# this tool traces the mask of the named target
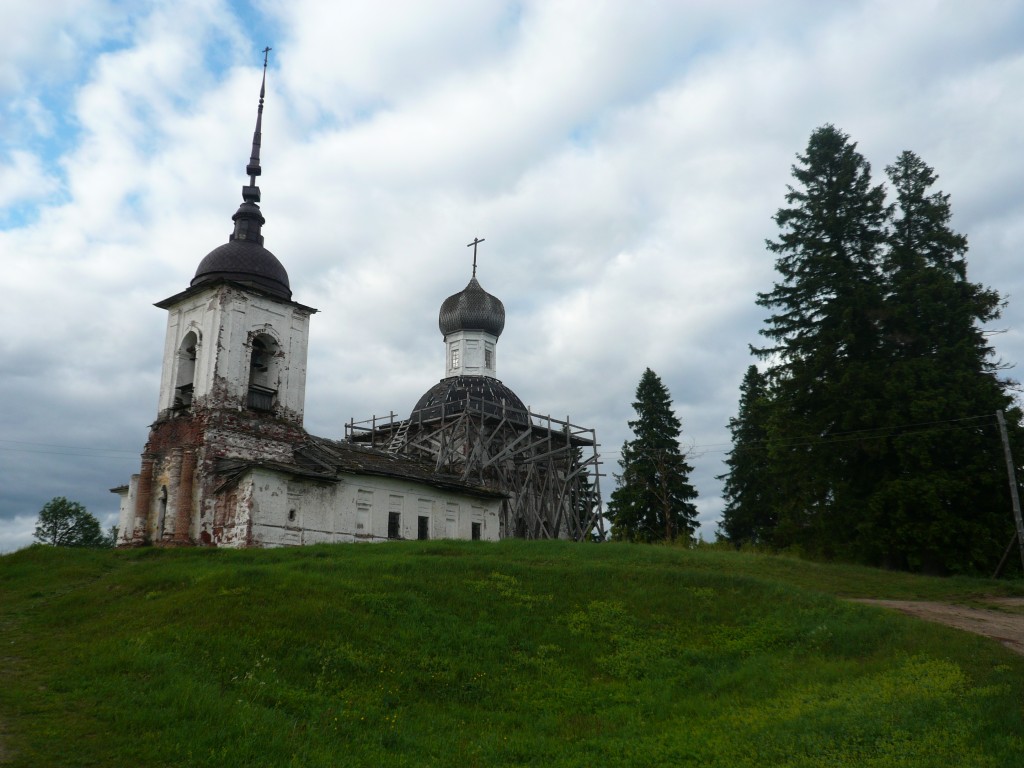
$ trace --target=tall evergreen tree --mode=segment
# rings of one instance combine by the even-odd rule
[[[737,418],[729,423],[736,443],[729,459],[723,532],[732,540],[759,536],[754,520],[767,520],[773,545],[797,545],[815,554],[844,556],[875,564],[937,572],[983,571],[992,568],[1013,532],[1002,451],[994,419],[995,410],[1005,410],[1018,453],[1022,444],[1021,419],[981,325],[998,317],[1003,302],[995,291],[967,280],[967,239],[952,230],[949,196],[932,190],[937,176],[915,154],[906,151],[886,170],[897,202],[887,206],[883,187],[871,184],[870,168],[846,135],[827,125],[815,131],[792,173],[797,183],[786,195],[787,204],[775,216],[781,235],[767,247],[777,255],[778,280],[770,293],[759,294],[758,303],[772,311],[762,332],[773,344],[754,352],[767,362],[764,380],[748,371]],[[750,462],[743,446],[759,442],[768,445],[760,465]],[[750,488],[774,494],[765,508],[757,506],[766,496]]]
[[[886,358],[886,384],[879,419],[895,431],[884,441],[885,461],[874,485],[863,523],[864,555],[870,561],[897,567],[940,572],[991,569],[1012,533],[1003,453],[994,418],[995,410],[1010,411],[1013,425],[1020,421],[981,325],[999,317],[1002,302],[997,292],[967,280],[967,238],[951,230],[949,195],[931,190],[937,178],[932,169],[912,152],[904,152],[887,171],[898,206],[891,230],[885,262],[888,291],[880,325]]]
[[[733,447],[725,461],[730,470],[723,477],[726,504],[720,526],[720,535],[732,543],[770,543],[775,528],[777,499],[768,454],[768,415],[770,404],[767,379],[754,364],[746,370],[740,389],[740,398],[737,416],[731,419],[728,426],[732,435]]]
[[[822,555],[849,554],[847,545],[863,495],[864,482],[879,461],[870,444],[855,440],[838,442],[833,438],[873,427],[882,379],[877,363],[881,351],[877,324],[884,298],[881,261],[889,213],[883,186],[871,184],[870,166],[847,135],[829,124],[813,132],[805,150],[792,170],[797,186],[789,186],[785,206],[774,217],[781,233],[766,245],[777,257],[775,264],[779,277],[772,291],[758,295],[758,304],[773,311],[761,333],[774,344],[754,351],[771,364],[767,373],[773,390],[769,451],[780,500],[775,538],[782,545],[797,545]]]
[[[697,526],[697,510],[693,503],[698,494],[688,480],[693,468],[687,463],[679,445],[681,422],[673,412],[669,392],[658,376],[648,367],[640,378],[633,407],[638,417],[628,422],[635,438],[624,443],[620,460],[619,487],[612,493],[607,510],[614,538],[635,541],[675,540],[679,535],[691,540]]]

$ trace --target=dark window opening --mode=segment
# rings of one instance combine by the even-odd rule
[[[177,356],[177,368],[173,409],[178,410],[188,410],[192,404],[197,353],[198,338],[194,332],[189,332],[180,344]]]
[[[265,373],[268,369],[267,361],[268,355],[267,345],[259,338],[253,340],[252,347],[251,370]]]
[[[388,523],[388,539],[397,539],[401,538],[401,532],[400,521],[401,515],[397,512],[389,512]]]
[[[288,513],[288,519],[290,522],[294,522],[296,518],[296,510],[294,509],[290,509]]]
[[[418,534],[417,538],[420,540],[429,540],[429,517],[423,516],[418,516]]]
[[[273,338],[266,335],[262,335],[252,340],[247,401],[247,406],[253,410],[262,411],[273,411],[277,391],[275,387],[277,383],[274,360],[277,353],[277,345]]]
[[[482,524],[478,522],[472,522],[472,540],[480,540],[482,531]]]

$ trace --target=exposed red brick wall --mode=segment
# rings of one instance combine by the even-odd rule
[[[168,542],[178,545],[198,544],[217,545],[229,539],[236,543],[241,538],[246,545],[251,544],[251,520],[234,518],[239,510],[237,493],[232,487],[220,488],[228,478],[216,472],[219,459],[267,460],[290,461],[295,447],[305,441],[307,434],[298,424],[274,416],[236,408],[206,408],[194,402],[188,413],[175,412],[165,414],[151,426],[140,475],[134,544],[142,544],[155,521],[151,521],[154,477],[162,477],[176,508],[167,510],[170,519],[165,522],[172,534]],[[192,538],[191,523],[197,508],[199,517],[198,541]]]
[[[178,503],[175,517],[174,544],[189,544],[189,531],[192,517],[193,505],[194,474],[196,466],[196,455],[193,449],[183,451],[181,465],[181,475],[178,490]]]

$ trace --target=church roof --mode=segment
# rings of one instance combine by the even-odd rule
[[[496,337],[501,335],[505,321],[505,310],[501,301],[484,290],[474,275],[464,290],[450,296],[442,303],[439,314],[439,328],[444,336],[460,330],[478,330],[488,332]]]
[[[413,421],[428,421],[462,412],[468,408],[492,416],[506,419],[520,425],[529,424],[529,412],[518,396],[508,387],[499,380],[488,376],[464,375],[445,378],[428,390],[418,401],[411,416]]]
[[[290,299],[291,293],[289,280],[286,270],[274,254],[257,242],[233,239],[212,251],[202,260],[190,285],[196,286],[222,279],[261,289],[281,298]]]
[[[379,449],[308,435],[308,440],[294,450],[293,462],[257,461],[238,459],[221,459],[216,467],[218,472],[238,477],[247,469],[256,466],[301,477],[323,481],[340,481],[345,474],[358,474],[407,480],[483,498],[505,498],[508,494],[487,486],[466,482],[456,475],[436,471],[433,464],[402,455],[392,455]]]

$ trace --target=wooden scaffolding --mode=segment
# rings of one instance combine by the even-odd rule
[[[436,471],[454,474],[466,481],[475,482],[506,492],[507,498],[502,505],[500,536],[535,539],[558,538],[577,540],[604,539],[606,534],[600,494],[600,464],[595,430],[564,421],[469,396],[463,400],[436,405],[413,412],[409,419],[401,420],[394,414],[346,424],[346,440],[432,462]]]

